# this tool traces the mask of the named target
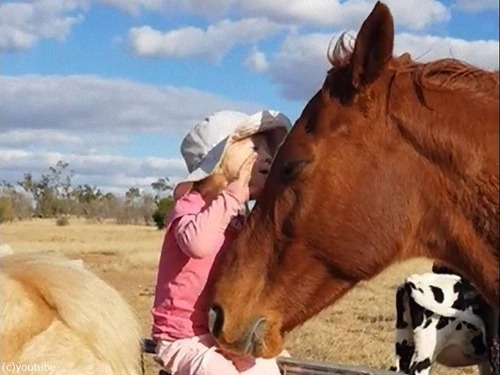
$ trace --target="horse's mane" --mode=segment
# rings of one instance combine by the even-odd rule
[[[408,54],[405,54],[395,60],[401,60],[401,64],[397,64],[396,74],[405,73],[411,73],[415,84],[420,88],[437,91],[451,91],[460,90],[486,94],[498,99],[499,76],[498,71],[492,72],[480,69],[460,60],[451,58],[445,58],[430,62],[424,63],[415,62],[410,59]],[[331,42],[328,48],[327,57],[333,68],[345,68],[350,64],[354,46],[354,38],[346,33],[342,33],[333,47]]]
[[[17,253],[0,257],[0,279],[3,304],[0,316],[2,320],[2,335],[10,338],[16,350],[13,355],[22,363],[25,358],[35,359],[46,358],[45,346],[50,346],[53,353],[75,353],[77,344],[67,342],[69,337],[77,337],[89,346],[78,348],[79,352],[93,351],[97,359],[88,358],[88,363],[81,357],[77,358],[68,354],[69,358],[53,356],[54,363],[78,364],[80,370],[101,367],[108,368],[114,374],[138,374],[140,342],[140,328],[132,308],[117,290],[90,271],[84,268],[80,262],[57,256],[34,253]],[[31,317],[43,308],[51,309],[56,317],[49,327],[31,337],[31,327],[37,327],[37,321],[19,322],[17,317]],[[56,374],[67,373],[58,364]],[[30,292],[23,295],[23,289]]]

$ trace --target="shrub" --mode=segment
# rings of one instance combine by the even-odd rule
[[[59,226],[66,226],[70,224],[69,221],[68,217],[64,216],[63,216],[56,218],[56,225]]]
[[[156,225],[159,230],[163,229],[165,226],[165,219],[173,207],[174,203],[174,201],[173,197],[169,196],[160,200],[157,205],[157,207],[152,216],[154,221]]]
[[[15,217],[14,211],[10,200],[8,197],[0,197],[0,223],[11,221],[13,221]]]

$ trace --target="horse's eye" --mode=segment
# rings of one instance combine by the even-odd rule
[[[307,133],[314,133],[317,127],[317,121],[318,121],[316,113],[308,118],[304,126],[304,131]]]
[[[305,167],[311,161],[307,160],[298,160],[294,161],[286,162],[283,168],[283,177],[285,181],[286,182],[290,181],[296,178]]]

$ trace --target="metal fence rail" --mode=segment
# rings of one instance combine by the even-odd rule
[[[281,372],[284,375],[389,375],[402,374],[394,372],[357,366],[343,365],[306,360],[298,358],[282,357],[278,357],[277,362]],[[145,339],[142,344],[142,349],[143,353],[152,354],[154,353],[155,345],[153,341],[149,339]],[[144,375],[144,363],[142,358],[141,362],[142,372]],[[159,375],[168,375],[168,373],[160,370]]]
[[[283,375],[389,375],[402,374],[396,372],[369,368],[357,366],[335,364],[331,363],[311,361],[297,358],[278,357],[277,361]]]

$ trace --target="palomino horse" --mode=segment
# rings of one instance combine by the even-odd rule
[[[34,254],[11,254],[0,258],[1,320],[1,333],[0,357],[3,364],[1,373],[68,375],[131,375],[139,374],[141,330],[132,310],[118,292],[92,273],[84,268],[80,262],[53,256]]]
[[[333,66],[319,92],[310,100],[277,154],[261,196],[233,247],[224,258],[214,292],[214,303],[210,313],[210,325],[221,346],[229,351],[265,357],[275,356],[282,350],[284,334],[336,301],[360,281],[370,279],[392,264],[414,257],[428,257],[456,269],[473,282],[488,302],[499,308],[498,118],[499,114],[498,74],[484,71],[450,59],[417,64],[406,54],[398,58],[393,57],[394,28],[391,13],[385,5],[378,2],[361,27],[351,52],[341,38],[329,58]]]

